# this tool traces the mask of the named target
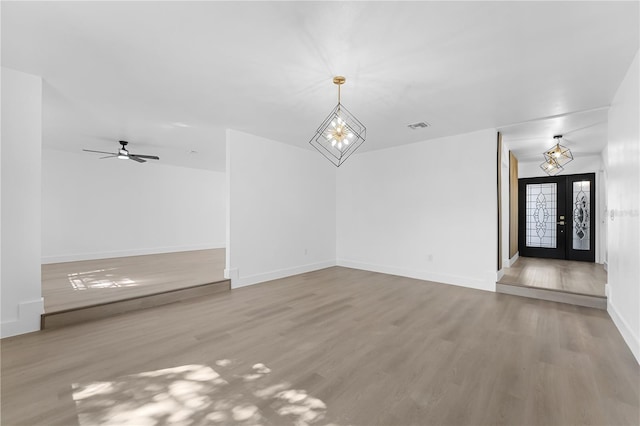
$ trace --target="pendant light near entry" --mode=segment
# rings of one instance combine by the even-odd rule
[[[547,158],[540,166],[541,169],[550,176],[553,176],[558,174],[564,170],[564,169],[556,160],[552,158]]]
[[[338,167],[365,141],[366,135],[366,127],[352,114],[341,104],[341,95],[340,91],[341,85],[345,83],[346,79],[342,76],[335,76],[332,81],[338,86],[338,103],[320,125],[309,143],[334,164]]]
[[[562,135],[556,135],[552,137],[556,140],[556,144],[544,152],[544,162],[540,166],[544,171],[545,169],[552,171],[555,176],[558,173],[563,170],[563,166],[573,160],[573,155],[570,149],[563,145],[560,145],[560,139],[562,139]]]
[[[555,175],[564,170],[563,166],[573,160],[573,156],[569,148],[560,144],[560,140],[564,136],[560,135],[555,135],[556,144],[545,152],[543,154],[545,161],[540,166],[548,175]]]

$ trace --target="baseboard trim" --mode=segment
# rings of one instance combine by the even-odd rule
[[[255,275],[243,277],[241,275],[236,279],[231,278],[231,288],[234,289],[273,280],[284,278],[291,276],[323,269],[337,265],[334,259],[329,261],[326,261],[292,267]],[[239,267],[237,270],[242,271]]]
[[[519,252],[515,252],[517,253],[511,258],[504,262],[507,267],[511,267],[519,258]]]
[[[178,252],[225,248],[227,243],[213,243],[211,244],[205,244],[185,246],[176,246],[149,248],[126,250],[77,254],[53,256],[44,256],[41,260],[42,264],[48,264],[101,259],[145,255]]]
[[[615,306],[609,297],[607,305],[607,311],[618,329],[624,340],[630,349],[638,364],[640,364],[640,340],[631,329],[626,321],[620,314]]]
[[[3,322],[0,326],[0,338],[4,338],[36,331],[40,331],[40,317],[44,310],[44,299],[40,297],[40,299],[18,303],[17,312],[17,319]]]
[[[234,280],[238,280],[239,278],[239,272],[237,268],[227,269],[225,267],[224,272],[224,277],[227,279]]]
[[[476,278],[446,274],[440,274],[424,271],[413,270],[384,265],[376,265],[362,262],[343,259],[337,259],[337,265],[340,266],[363,270],[400,276],[451,285],[493,292],[495,292],[496,286],[496,272],[491,273],[491,276],[484,280]]]

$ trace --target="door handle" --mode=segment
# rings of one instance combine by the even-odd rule
[[[557,222],[557,225],[565,225],[565,222],[564,221],[561,221]]]

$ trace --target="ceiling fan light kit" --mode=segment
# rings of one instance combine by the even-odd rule
[[[309,143],[324,156],[336,166],[338,167],[366,140],[366,127],[352,114],[341,104],[340,93],[340,87],[347,80],[342,76],[335,76],[332,81],[338,86],[338,103],[320,125]]]
[[[127,159],[135,161],[139,163],[145,163],[149,159],[155,160],[159,160],[159,156],[136,154],[131,154],[126,148],[129,142],[125,141],[119,141],[120,147],[117,153],[112,153],[108,152],[91,150],[84,149],[82,151],[96,153],[107,154],[109,155],[100,158],[100,159],[111,158],[117,157],[119,159],[128,160]]]

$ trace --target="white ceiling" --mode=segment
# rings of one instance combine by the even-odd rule
[[[233,128],[303,147],[336,102],[336,89],[331,80],[335,74],[348,78],[342,93],[342,103],[367,126],[368,139],[360,150],[371,150],[487,128],[499,128],[512,149],[522,157],[538,155],[553,143],[552,134],[565,133],[577,155],[600,151],[606,142],[606,109],[578,114],[565,114],[609,105],[639,46],[639,2],[2,2],[2,65],[44,77],[43,140],[46,147],[65,150],[115,150],[119,138],[131,141],[131,152],[159,155],[166,164],[224,170],[224,128]],[[426,120],[432,127],[420,130],[407,129],[408,124]]]
[[[607,137],[608,106],[589,110],[532,120],[527,122],[506,126],[500,129],[503,139],[507,146],[521,162],[532,161],[542,163],[544,159],[542,153],[556,144],[555,135],[563,135],[560,144],[570,148],[574,157],[598,154],[606,147]]]

